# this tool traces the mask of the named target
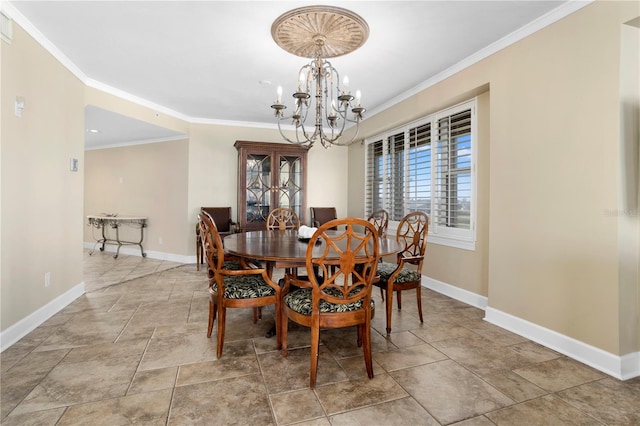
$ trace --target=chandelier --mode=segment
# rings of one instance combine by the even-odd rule
[[[340,75],[326,58],[336,57],[352,52],[364,44],[369,34],[368,25],[360,16],[343,8],[328,6],[310,6],[295,9],[285,13],[275,20],[271,29],[273,40],[288,53],[313,60],[300,69],[297,90],[293,93],[294,107],[291,115],[285,116],[286,107],[282,102],[282,87],[278,85],[276,102],[270,107],[274,109],[280,133],[284,139],[291,143],[305,146],[309,148],[318,140],[326,149],[332,145],[348,145],[356,139],[365,108],[361,107],[361,95],[359,90],[354,97],[350,92],[346,75],[340,87]],[[288,138],[283,132],[281,125],[282,120],[290,120],[295,127],[295,139]],[[356,130],[352,138],[346,142],[339,140],[348,122],[356,124]],[[311,115],[308,125],[305,120]]]

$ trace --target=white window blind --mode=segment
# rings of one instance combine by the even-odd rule
[[[424,211],[430,218],[429,238],[432,242],[473,249],[475,240],[475,172],[474,168],[475,136],[475,117],[476,101],[475,99],[366,140],[366,174],[365,211],[367,215],[380,208],[386,209],[390,216],[390,228],[407,214],[413,211]]]
[[[387,194],[388,202],[386,204],[390,220],[395,220],[399,221],[404,215],[404,179],[403,172],[405,168],[405,154],[404,133],[399,133],[389,136],[387,142],[388,147],[389,169],[387,174],[389,184]]]
[[[438,133],[437,172],[435,181],[436,191],[435,209],[438,213],[436,223],[440,226],[463,229],[470,229],[471,223],[470,213],[471,207],[471,110],[466,110],[459,113],[438,119]]]
[[[379,140],[370,142],[367,149],[366,179],[367,183],[365,193],[365,198],[368,206],[367,211],[367,216],[374,211],[385,208],[384,181],[385,171],[383,159],[384,159],[383,151],[384,147],[383,140]]]
[[[418,211],[422,211],[431,216],[431,176],[432,170],[431,161],[431,122],[423,124],[409,129],[408,133],[409,155],[409,161],[407,169],[408,176],[405,178],[408,182],[406,200],[407,198],[406,212]]]

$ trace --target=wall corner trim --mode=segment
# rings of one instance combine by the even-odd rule
[[[85,284],[82,282],[64,293],[19,321],[6,329],[0,333],[0,352],[2,352],[32,331],[52,316],[60,311],[72,302],[85,293]]]
[[[500,327],[536,342],[620,380],[626,380],[640,376],[640,351],[620,356],[608,352],[554,331],[501,311],[487,306],[485,310],[485,320]]]

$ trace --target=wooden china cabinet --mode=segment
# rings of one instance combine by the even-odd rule
[[[285,207],[292,208],[298,215],[301,223],[306,223],[306,174],[307,148],[291,144],[284,144],[244,141],[237,141],[234,145],[238,151],[238,227],[243,231],[265,229],[267,216],[272,208]]]

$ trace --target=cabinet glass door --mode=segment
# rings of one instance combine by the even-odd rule
[[[306,218],[305,212],[306,200],[305,188],[306,182],[306,175],[307,149],[289,144],[247,141],[236,141],[234,145],[238,151],[238,192],[237,196],[238,204],[238,229],[242,231],[251,231],[265,229],[269,212],[274,208],[283,207],[291,208],[296,212],[303,224]]]
[[[246,162],[246,224],[254,224],[265,223],[271,208],[271,175],[271,164],[272,156],[263,154],[248,154]]]
[[[294,210],[298,216],[302,219],[303,197],[303,157],[296,155],[282,155],[278,157],[278,165],[279,169],[278,182],[276,183],[277,191],[277,202],[279,207],[288,207]]]

